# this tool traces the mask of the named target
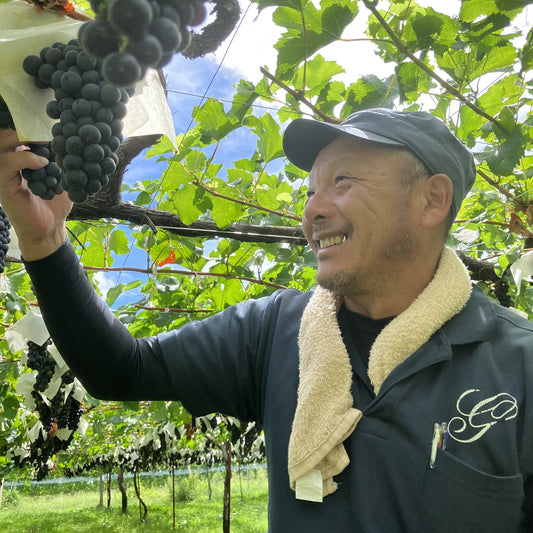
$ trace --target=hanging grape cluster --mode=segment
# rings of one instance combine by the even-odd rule
[[[31,55],[24,58],[23,69],[34,78],[37,87],[54,89],[54,99],[47,104],[46,112],[50,118],[58,120],[52,128],[53,139],[49,147],[33,145],[33,151],[47,151],[50,162],[45,168],[35,171],[27,170],[22,173],[32,191],[46,200],[65,190],[72,202],[79,203],[86,201],[89,195],[97,192],[109,182],[109,175],[115,171],[118,160],[116,153],[123,139],[123,119],[127,114],[126,104],[134,90],[114,87],[103,80],[97,61],[81,50],[76,39],[66,43],[56,43],[52,46],[43,48],[38,55]],[[55,160],[59,162],[63,170],[58,165]]]
[[[117,151],[123,139],[123,120],[127,113],[126,103],[134,93],[136,83],[143,78],[148,68],[161,68],[168,63],[174,54],[185,50],[191,41],[190,27],[202,23],[206,16],[205,0],[91,0],[91,6],[96,14],[96,19],[81,25],[77,39],[43,48],[39,55],[28,55],[23,62],[23,70],[34,78],[37,87],[54,90],[54,99],[47,104],[46,112],[50,118],[57,120],[52,129],[53,140],[49,146],[30,145],[32,151],[47,158],[49,162],[45,167],[37,170],[25,169],[22,174],[32,192],[43,199],[51,199],[65,190],[73,203],[82,203],[107,184],[118,163]],[[0,109],[0,127],[15,127],[4,101]]]
[[[38,373],[31,394],[35,403],[35,407],[44,430],[44,435],[41,431],[36,439],[31,443],[29,459],[36,470],[37,479],[43,479],[48,472],[48,460],[50,456],[68,447],[73,437],[72,433],[65,439],[57,438],[57,430],[67,429],[73,432],[78,430],[80,417],[83,413],[80,402],[74,398],[74,387],[71,386],[74,380],[74,376],[69,369],[61,375],[61,383],[57,392],[50,401],[46,401],[42,394],[48,388],[56,370],[56,362],[48,351],[50,340],[41,345],[37,344],[31,341],[27,342],[28,350],[27,366]],[[67,389],[70,385],[70,391],[67,395]]]
[[[52,356],[50,356],[47,349],[50,341],[45,342],[43,345],[39,345],[31,341],[27,341],[28,351],[27,366],[31,369],[37,371],[36,380],[34,387],[34,392],[37,394],[32,394],[33,397],[39,396],[38,391],[43,392],[47,389],[55,370],[56,363]],[[48,424],[48,420],[42,423],[46,428]]]
[[[9,248],[10,238],[10,231],[11,225],[4,211],[0,205],[0,273],[3,273],[5,268],[5,259]]]
[[[133,85],[144,77],[146,70],[150,67],[158,69],[168,64],[174,54],[184,51],[190,43],[191,39],[190,27],[200,24],[205,20],[206,15],[205,0],[91,0],[91,6],[96,14],[96,20],[85,23],[80,29],[79,38],[82,48],[92,56],[102,61],[102,73],[105,80],[119,87],[127,87]]]

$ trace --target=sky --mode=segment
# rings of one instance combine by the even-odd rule
[[[241,10],[244,15],[232,43],[229,39],[213,55],[217,61],[221,61],[225,55],[223,64],[225,68],[240,73],[251,81],[257,82],[261,77],[258,66],[267,65],[273,72],[276,62],[276,52],[273,45],[282,33],[282,29],[272,22],[272,16],[273,8],[267,8],[258,14],[256,4],[244,0],[240,0]],[[340,63],[351,66],[346,75],[348,79],[352,79],[358,75],[372,73],[379,75],[387,72],[386,66],[378,65],[370,43],[363,43],[359,42],[353,45],[357,47],[357,61],[343,62],[342,58],[350,54],[353,59],[353,50],[349,49],[345,43],[335,44],[320,52],[328,59],[338,59]],[[418,4],[424,7],[433,7],[440,12],[451,15],[458,12],[461,0],[419,0]],[[360,16],[347,30],[345,37],[364,37],[366,16]],[[359,9],[362,14],[369,13],[360,1]]]

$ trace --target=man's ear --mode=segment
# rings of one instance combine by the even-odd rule
[[[423,189],[424,191],[424,209],[421,223],[423,228],[434,228],[440,225],[447,217],[451,206],[453,193],[453,185],[449,177],[444,174],[434,174],[425,180]]]

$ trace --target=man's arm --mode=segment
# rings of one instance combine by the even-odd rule
[[[136,339],[111,312],[95,292],[84,272],[70,243],[66,242],[55,252],[46,258],[25,264],[32,279],[44,320],[61,354],[88,391],[97,398],[115,400],[179,400],[194,414],[199,415],[211,412],[222,412],[246,421],[260,418],[265,375],[265,357],[270,353],[272,340],[270,328],[275,327],[279,306],[276,296],[243,302],[203,320],[193,322],[162,336]]]

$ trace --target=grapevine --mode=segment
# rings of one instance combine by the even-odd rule
[[[185,52],[191,41],[190,27],[200,25],[206,18],[205,0],[91,0],[91,6],[96,14],[96,19],[82,25],[78,35],[82,49],[90,55],[102,61],[102,73],[105,80],[119,87],[127,87],[135,84],[143,78],[149,67],[160,69],[169,63],[175,53]]]

